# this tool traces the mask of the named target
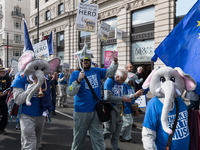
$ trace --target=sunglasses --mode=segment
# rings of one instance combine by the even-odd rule
[[[85,61],[89,61],[90,62],[92,60],[88,59],[82,59],[81,62]]]

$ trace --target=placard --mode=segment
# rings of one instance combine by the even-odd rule
[[[76,26],[77,30],[89,32],[96,32],[97,25],[98,9],[98,5],[96,4],[91,4],[81,3],[81,1],[78,5],[77,15],[76,20]]]
[[[112,62],[113,60],[111,56],[113,51],[105,51],[104,64],[104,68],[108,68]],[[115,52],[118,57],[118,53],[116,50]]]
[[[107,40],[109,36],[111,26],[108,24],[102,21],[98,31],[98,38],[102,40],[103,41],[107,41]]]
[[[40,58],[48,61],[49,59],[49,50],[48,49],[47,40],[44,40],[44,41],[34,44],[33,47],[36,58]]]
[[[137,103],[138,103],[140,109],[141,108],[145,108],[147,104],[146,95],[143,95],[141,96],[134,101]]]

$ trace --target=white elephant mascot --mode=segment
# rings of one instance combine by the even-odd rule
[[[187,107],[183,100],[180,97],[185,90],[189,91],[193,91],[196,87],[196,83],[194,79],[190,75],[186,74],[179,68],[164,67],[162,68],[158,68],[152,71],[152,72],[148,77],[143,84],[143,89],[149,88],[151,92],[154,97],[148,102],[147,106],[144,120],[143,124],[142,135],[143,146],[145,150],[163,150],[167,149],[174,150],[189,150],[190,136],[188,124],[188,116]],[[168,140],[169,136],[172,136],[171,140]],[[173,127],[173,124],[176,124],[176,126]]]

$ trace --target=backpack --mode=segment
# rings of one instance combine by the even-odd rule
[[[106,80],[107,79],[102,79],[101,82],[101,100],[103,100],[104,96],[104,84]],[[113,77],[108,77],[111,78],[113,81],[113,87],[115,83],[115,82]]]
[[[13,92],[13,88],[10,88],[10,91],[9,89],[6,101],[8,109],[8,113],[9,115],[17,117],[18,112],[19,108],[19,105],[16,104],[14,100]]]

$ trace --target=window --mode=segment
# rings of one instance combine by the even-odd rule
[[[90,41],[91,43],[91,33],[90,32],[80,31],[80,35],[79,38],[80,38],[79,42],[80,40],[79,45],[79,49],[82,49],[84,45],[84,43],[88,43],[87,44],[89,50],[91,46]]]
[[[48,11],[50,10],[46,11],[46,21],[50,20],[50,11]]]
[[[38,25],[38,17],[36,15],[35,20],[35,25]]]
[[[110,38],[114,38],[115,36],[115,29],[117,26],[117,17],[112,17],[114,18],[110,18],[103,21],[111,26],[109,35],[108,40]]]
[[[17,34],[14,34],[14,39],[15,43],[21,43],[21,35]]]
[[[58,56],[61,60],[61,66],[63,64],[64,60],[64,31],[60,32],[58,32],[57,35],[57,39],[56,37],[57,41],[57,58]]]
[[[21,30],[21,21],[14,21],[14,25],[15,29],[17,29]]]
[[[45,0],[45,2],[48,2],[50,0]]]
[[[64,8],[63,3],[62,3],[58,5],[58,15],[60,15],[64,13]]]
[[[38,4],[39,0],[35,0],[35,9],[38,8]]]
[[[82,3],[89,3],[89,0],[81,0]]]
[[[21,14],[21,8],[19,7],[14,7],[14,12],[15,10],[16,14]]]
[[[113,45],[102,46],[102,50],[101,54],[102,52],[101,63],[101,67],[103,68],[107,68],[108,66],[109,65],[111,64],[106,64],[108,63],[106,58],[105,60],[105,54],[106,52],[109,53],[108,51],[117,51],[117,44],[113,44]]]
[[[143,9],[137,10],[132,13],[132,22],[131,39],[132,41],[136,41],[150,39],[154,38],[154,27],[155,13],[155,9],[153,5],[152,7],[148,7]]]
[[[13,50],[13,56],[21,56],[20,51],[21,50]]]
[[[132,62],[147,62],[151,61],[152,56],[153,58],[154,52],[154,40],[152,39],[153,40],[137,41],[132,43]]]
[[[154,54],[154,26],[155,14],[155,10],[154,6],[153,6],[137,10],[132,13],[132,22],[131,39],[132,43],[131,52],[131,62],[138,64],[144,63],[152,63],[151,60],[151,59]]]

